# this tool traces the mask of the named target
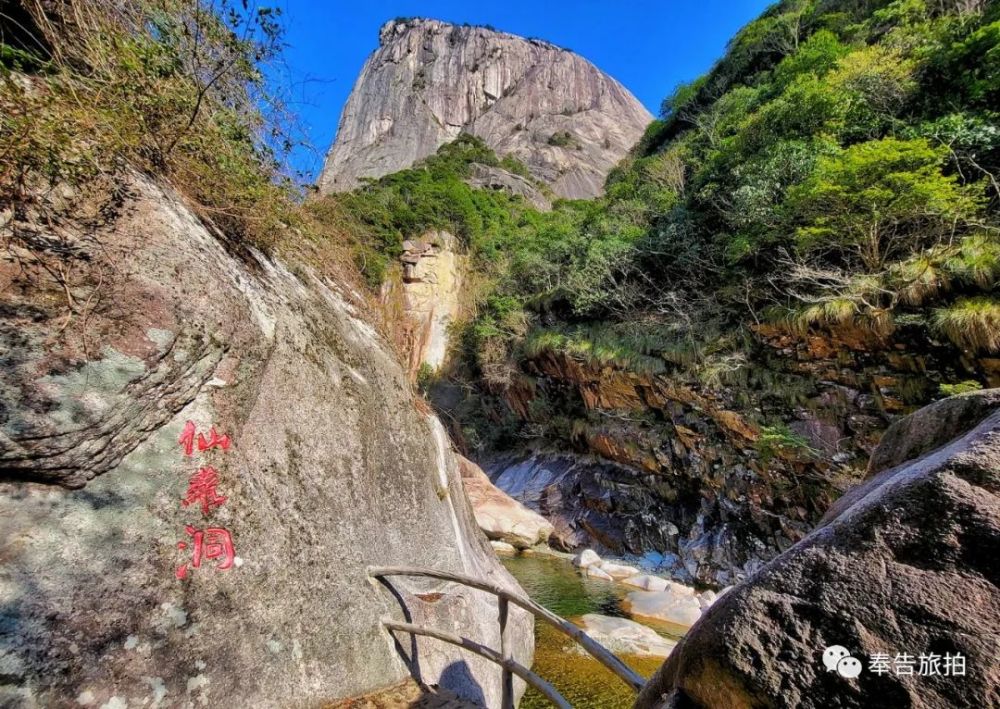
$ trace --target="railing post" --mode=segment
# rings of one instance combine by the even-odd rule
[[[502,596],[498,596],[498,608],[500,632],[500,645],[501,655],[504,661],[513,661],[513,650],[508,630],[509,608],[509,600]],[[513,674],[505,665],[502,672],[502,709],[514,709]]]
[[[367,571],[369,576],[379,578],[387,576],[417,576],[454,582],[490,593],[529,612],[580,644],[585,651],[619,677],[636,693],[640,692],[645,684],[645,679],[607,649],[588,636],[584,630],[576,626],[529,599],[512,592],[494,583],[463,574],[415,567],[388,567],[368,566]],[[512,671],[523,679],[532,678],[529,683],[538,689],[540,678],[517,665]],[[501,642],[504,635],[504,622],[501,620]],[[557,705],[569,708],[568,704],[561,704],[553,699]],[[513,652],[509,641],[505,649]],[[502,664],[503,660],[500,654],[494,653]],[[429,630],[421,629],[422,634],[429,634]],[[559,694],[545,694],[551,698]],[[440,633],[430,636],[441,638]]]
[[[514,661],[505,661],[499,653],[494,650],[469,639],[443,631],[395,621],[389,618],[383,618],[382,625],[391,631],[397,631],[434,638],[450,644],[455,645],[482,657],[509,670],[540,692],[558,709],[572,709],[571,705],[565,700],[553,686],[531,671]]]

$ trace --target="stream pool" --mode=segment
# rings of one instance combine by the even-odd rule
[[[630,589],[620,584],[582,577],[567,559],[547,556],[518,556],[501,560],[533,600],[553,612],[573,622],[586,613],[598,613],[610,616],[628,617],[620,603]],[[602,665],[581,650],[577,644],[547,624],[535,621],[536,648],[533,671],[554,685],[576,709],[627,709],[632,706],[635,696],[625,684]],[[649,676],[662,664],[663,658],[618,655],[644,678]],[[546,709],[551,706],[541,694],[529,687],[520,705],[521,709]],[[677,636],[660,627],[650,626],[666,637],[676,640]]]

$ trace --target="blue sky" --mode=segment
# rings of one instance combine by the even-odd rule
[[[301,129],[315,149],[298,149],[292,156],[292,167],[314,177],[322,165],[322,156],[334,138],[341,109],[367,56],[377,47],[379,26],[397,16],[423,16],[457,23],[486,24],[523,36],[540,37],[577,52],[626,86],[656,115],[661,100],[680,82],[689,81],[707,70],[722,53],[726,43],[737,30],[769,6],[772,0],[669,0],[630,2],[579,0],[506,0],[486,2],[467,0],[275,0],[283,11],[287,45],[285,67],[276,80],[289,87],[289,106],[299,118]]]

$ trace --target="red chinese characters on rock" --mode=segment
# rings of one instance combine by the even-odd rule
[[[184,450],[184,454],[189,457],[193,455],[195,443],[197,439],[197,448],[200,453],[216,447],[221,447],[224,452],[228,451],[231,445],[231,441],[228,435],[219,435],[214,426],[210,427],[209,434],[210,438],[206,439],[204,434],[196,431],[196,426],[190,419],[186,424],[178,440]]]
[[[191,567],[200,568],[203,559],[211,560],[221,559],[215,568],[219,570],[225,570],[232,567],[236,559],[234,547],[230,533],[225,529],[212,527],[200,530],[188,525],[184,529],[192,539],[191,543],[193,547]],[[188,564],[186,563],[177,568],[176,575],[178,579],[186,579],[188,571]],[[178,549],[184,550],[188,548],[188,543],[183,541],[177,543]]]
[[[217,493],[218,477],[217,471],[212,466],[206,466],[199,469],[190,479],[187,493],[182,500],[182,505],[186,506],[200,502],[204,515],[208,515],[212,507],[219,507],[228,499]]]
[[[178,550],[191,549],[192,557],[190,562],[183,564],[176,569],[176,577],[182,580],[188,578],[189,568],[200,568],[203,560],[219,560],[214,568],[221,571],[229,569],[238,564],[231,533],[222,527],[208,527],[202,530],[186,524],[185,531],[192,540],[177,542]],[[180,501],[185,508],[193,504],[199,504],[205,517],[209,516],[213,509],[225,503],[227,498],[218,493],[218,472],[213,466],[202,466],[190,478],[186,495]],[[192,456],[196,442],[199,453],[218,447],[227,452],[232,444],[228,435],[219,435],[214,426],[210,428],[209,437],[197,432],[195,424],[188,420],[178,440],[184,451],[184,456]]]

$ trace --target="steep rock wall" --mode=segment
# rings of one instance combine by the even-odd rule
[[[504,396],[497,418],[507,415],[529,430],[541,430],[551,437],[519,455],[494,456],[483,463],[498,487],[551,520],[564,547],[595,546],[619,553],[661,552],[674,573],[684,578],[722,586],[744,578],[807,534],[834,501],[862,476],[865,463],[888,425],[937,395],[939,383],[974,377],[998,385],[996,359],[959,352],[947,343],[930,341],[919,331],[900,330],[887,340],[849,329],[796,335],[762,326],[749,359],[725,387],[707,384],[669,365],[660,373],[636,371],[615,363],[604,365],[565,352],[546,350],[527,360]],[[559,419],[570,422],[559,429],[551,423]]]
[[[412,564],[460,571],[516,588],[476,527],[443,426],[417,409],[401,366],[353,304],[350,292],[307,265],[288,266],[248,251],[236,258],[170,193],[139,177],[124,186],[116,217],[95,224],[16,224],[42,253],[57,243],[67,291],[13,260],[2,263],[4,321],[0,327],[3,375],[0,463],[0,706],[310,706],[394,684],[412,673],[429,685],[441,683],[469,698],[497,703],[501,684],[498,668],[436,641],[393,640],[379,625],[384,615],[409,618],[499,647],[496,600],[446,583],[393,580],[394,593],[366,577],[369,564]],[[215,469],[218,495],[206,509],[184,503],[192,476],[205,465]],[[181,440],[189,421],[208,437],[212,425],[232,443],[185,455]],[[532,620],[519,612],[512,618],[517,659],[531,665]],[[232,553],[225,549],[221,532],[231,535]]]
[[[380,47],[367,61],[344,108],[334,142],[317,185],[322,193],[353,189],[362,177],[377,177],[406,168],[464,132],[478,136],[501,156],[512,155],[524,162],[535,177],[550,185],[557,195],[568,198],[589,198],[602,193],[605,175],[637,141],[652,117],[626,89],[581,57],[553,45],[479,27],[457,26],[433,20],[392,20],[380,30]]]
[[[460,315],[462,282],[465,275],[466,257],[458,251],[456,237],[445,230],[427,232],[403,243],[404,252],[400,258],[402,273],[399,283],[392,279],[383,287],[383,302],[391,302],[394,290],[398,290],[402,313],[398,324],[404,352],[408,358],[409,372],[414,376],[424,365],[436,372],[444,363],[448,353],[450,328]]]

